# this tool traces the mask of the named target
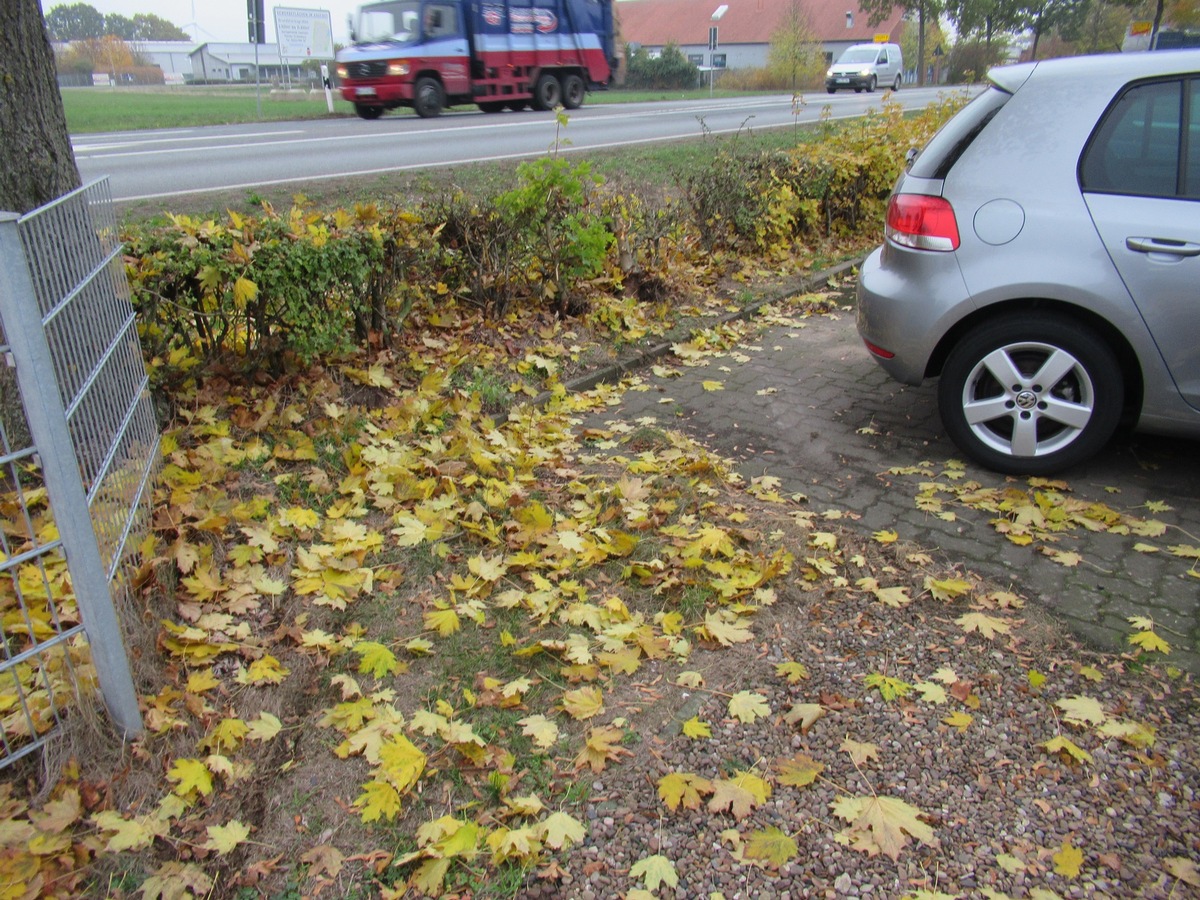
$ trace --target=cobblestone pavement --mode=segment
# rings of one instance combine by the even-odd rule
[[[1166,532],[1154,537],[1073,528],[1052,545],[1040,540],[1018,547],[992,526],[993,514],[960,503],[946,502],[955,515],[951,522],[918,508],[916,497],[928,475],[889,475],[889,470],[925,462],[939,476],[948,461],[965,459],[944,433],[938,417],[934,384],[913,388],[892,382],[868,355],[857,336],[852,308],[833,317],[815,316],[795,324],[772,324],[749,345],[694,366],[676,366],[682,377],[658,378],[647,368],[637,372],[649,389],[626,391],[620,405],[594,417],[593,422],[654,418],[661,427],[683,429],[712,450],[735,460],[744,478],[773,475],[782,481],[781,494],[803,493],[813,509],[835,508],[859,515],[858,526],[868,532],[892,528],[899,536],[1022,595],[1100,650],[1130,650],[1131,616],[1152,616],[1156,632],[1173,646],[1169,662],[1200,674],[1200,560],[1174,555],[1169,547],[1200,546],[1200,443],[1145,435],[1120,435],[1098,458],[1060,475],[1074,499],[1103,504],[1121,513],[1167,524]],[[984,487],[1029,489],[1029,484],[967,464],[965,478]],[[1071,567],[1051,559],[1045,550],[1079,554],[1080,561]],[[706,389],[705,382],[720,382],[721,390]]]

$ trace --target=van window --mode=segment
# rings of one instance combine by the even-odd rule
[[[888,55],[886,49],[880,52],[877,63],[881,65],[888,65]]]

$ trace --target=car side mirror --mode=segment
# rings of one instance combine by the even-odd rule
[[[911,147],[905,154],[905,172],[909,171],[919,154],[919,149],[915,147]]]

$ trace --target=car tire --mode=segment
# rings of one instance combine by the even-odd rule
[[[365,120],[375,120],[381,117],[384,111],[382,106],[362,104],[355,104],[355,111],[358,116]]]
[[[1047,474],[1071,467],[1095,454],[1107,443],[1120,421],[1124,400],[1124,386],[1116,356],[1110,346],[1092,330],[1064,316],[1044,313],[1021,313],[983,323],[964,335],[946,359],[938,387],[939,411],[948,435],[965,454],[991,470],[1014,475]]]
[[[444,107],[444,97],[440,83],[434,78],[425,77],[417,80],[414,89],[414,98],[413,105],[416,112],[421,118],[434,118],[441,114]]]
[[[831,87],[827,87],[826,89],[829,94],[835,94],[836,92],[836,88]]]
[[[562,87],[556,76],[549,74],[543,74],[537,80],[534,87],[534,96],[532,104],[535,110],[544,111],[553,110],[560,104],[562,97]]]
[[[586,93],[586,86],[582,78],[576,74],[568,74],[562,81],[562,102],[565,109],[570,110],[577,109],[582,106]]]
[[[875,76],[871,76],[867,84],[866,92],[872,93],[876,90],[877,82]]]
[[[902,81],[901,75],[897,74],[892,89],[894,91],[899,91],[901,87]]]

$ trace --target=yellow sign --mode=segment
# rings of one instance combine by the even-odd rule
[[[879,43],[889,43],[890,35],[886,33],[881,34],[875,34],[872,42]]]
[[[1129,34],[1134,36],[1138,35],[1149,34],[1152,29],[1152,22],[1145,21],[1131,22]]]

